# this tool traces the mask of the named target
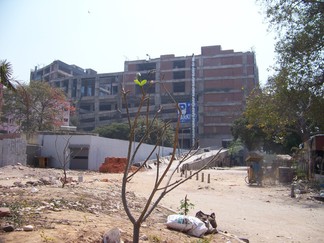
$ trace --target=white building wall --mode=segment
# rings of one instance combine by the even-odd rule
[[[89,147],[88,166],[88,170],[99,170],[100,165],[103,163],[106,157],[127,157],[128,147],[128,141],[122,140],[105,138],[96,136],[88,135],[68,135],[40,134],[38,140],[38,142],[41,147],[41,156],[45,157],[49,157],[49,167],[60,168],[64,160],[63,156],[64,146],[80,147]],[[154,147],[153,145],[142,144],[134,160],[134,163],[144,161],[151,152]],[[172,148],[168,148],[164,147],[160,152],[160,156],[164,156],[168,155],[172,152]],[[155,159],[156,151],[150,159]],[[69,168],[69,163],[67,163],[67,168]],[[67,142],[69,145],[67,146]],[[137,142],[135,146],[138,144]],[[132,145],[132,149],[134,148]]]
[[[49,158],[49,162],[48,166],[51,167],[58,168],[62,167],[62,163],[64,163],[64,157],[63,152],[65,147],[67,146],[67,148],[72,145],[72,146],[79,145],[89,146],[91,141],[91,136],[89,135],[49,135],[45,134],[43,135],[39,135],[38,139],[38,143],[41,147],[41,155],[39,156],[47,157]],[[67,152],[65,156],[68,157],[69,150],[65,151]],[[69,163],[67,163],[67,168],[69,168]]]

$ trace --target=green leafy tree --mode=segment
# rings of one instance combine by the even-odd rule
[[[262,146],[265,135],[260,127],[249,123],[248,119],[244,116],[241,117],[235,120],[231,128],[231,131],[235,141],[241,141],[249,151],[256,150],[260,148]],[[237,144],[233,144],[235,148]]]
[[[263,8],[266,18],[269,24],[269,30],[276,33],[276,43],[275,50],[277,55],[276,62],[274,66],[275,74],[269,78],[266,86],[251,95],[248,101],[245,117],[248,119],[248,123],[250,127],[256,126],[264,132],[268,141],[283,145],[287,147],[299,142],[307,140],[311,134],[323,131],[324,125],[322,111],[324,108],[324,73],[323,69],[324,61],[324,2],[312,0],[257,0]]]
[[[256,126],[262,129],[268,139],[271,139],[277,143],[283,144],[286,135],[293,133],[299,136],[299,141],[304,141],[308,139],[312,133],[323,131],[324,127],[324,118],[321,111],[324,109],[324,98],[314,93],[308,89],[295,89],[289,86],[289,79],[283,69],[275,78],[268,81],[268,84],[261,91],[256,91],[251,94],[247,102],[247,107],[245,113],[244,113],[248,120],[249,126]]]
[[[63,109],[71,109],[71,108],[62,90],[52,87],[48,83],[42,82],[32,82],[28,85],[18,85],[14,93],[9,91],[4,93],[4,98],[5,102],[4,109],[4,116],[9,117],[20,126],[20,130],[26,133],[27,137],[37,131],[46,130],[51,130],[63,124]]]
[[[130,130],[129,127],[127,123],[113,123],[108,125],[96,128],[93,132],[97,133],[100,135],[98,136],[104,137],[117,139],[128,140],[129,138],[129,134]]]
[[[299,145],[302,141],[299,135],[291,129],[286,129],[285,135],[279,141],[275,134],[271,132],[267,135],[259,125],[255,123],[254,124],[250,123],[247,117],[243,116],[235,120],[231,129],[234,140],[230,145],[228,149],[231,156],[235,156],[242,148],[242,146],[246,147],[249,151],[258,150],[262,149],[267,152],[281,154],[279,153],[291,154],[293,151],[290,149]],[[269,129],[264,129],[264,130],[269,131]]]
[[[168,126],[164,131],[164,122],[160,119],[155,119],[152,123],[150,119],[148,121],[152,124],[152,128],[150,129],[148,134],[144,134],[147,133],[146,125],[146,121],[143,119],[139,119],[139,120],[135,129],[135,141],[140,141],[142,137],[146,137],[145,141],[144,142],[148,144],[155,144],[159,141],[159,137],[161,140],[159,145],[170,147],[173,145],[174,135],[174,129],[170,126]]]
[[[323,96],[324,92],[323,81],[324,83],[324,73],[323,69],[324,61],[324,2],[313,0],[258,0],[264,10],[266,18],[269,24],[270,30],[274,30],[277,36],[276,50],[277,56],[277,63],[276,68],[278,72],[284,70],[287,72],[288,84],[296,89],[310,90],[315,94]]]
[[[146,131],[146,121],[140,118],[135,129],[135,141],[139,142],[144,135],[146,138],[144,142],[148,144],[156,144],[161,134],[160,134],[163,130],[163,126],[164,122],[160,119],[155,119],[152,123],[152,128],[150,131],[150,133],[145,135]],[[113,123],[111,124],[94,129],[93,132],[98,133],[102,137],[112,138],[119,139],[128,140],[130,133],[129,125],[126,123]],[[163,132],[163,136],[161,141],[161,145],[169,147],[173,145],[174,132],[173,128],[169,127]],[[150,118],[148,121],[151,122]]]

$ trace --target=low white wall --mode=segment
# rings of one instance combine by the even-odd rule
[[[64,147],[69,143],[68,147],[69,146],[81,146],[89,146],[88,169],[91,170],[98,170],[100,166],[104,161],[106,157],[127,157],[128,147],[128,141],[122,140],[105,138],[96,136],[88,135],[66,135],[44,134],[40,134],[39,137],[38,142],[41,147],[41,156],[45,157],[49,157],[49,166],[52,167],[58,168],[62,167]],[[139,162],[145,160],[155,146],[146,144],[142,144],[134,160],[134,163]],[[164,148],[160,148],[160,156],[168,155],[172,152],[172,148],[162,147]],[[150,159],[155,159],[157,151],[153,153]],[[69,162],[66,167],[69,168]],[[135,147],[136,145],[139,143],[135,143]],[[132,145],[132,150],[134,147]]]
[[[64,157],[67,158],[69,151],[65,151],[68,152],[64,155],[63,156],[64,147],[79,145],[89,146],[91,141],[91,135],[71,135],[41,134],[38,138],[38,143],[41,147],[41,151],[40,156],[49,158],[49,162],[48,167],[61,168],[64,161]],[[69,168],[69,163],[67,163],[67,168]]]

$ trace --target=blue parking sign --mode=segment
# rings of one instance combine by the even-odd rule
[[[181,111],[182,115],[181,113],[180,122],[183,123],[187,123],[191,121],[191,103],[189,102],[182,102],[184,103],[179,103],[179,107]]]

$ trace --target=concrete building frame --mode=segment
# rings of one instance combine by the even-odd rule
[[[167,94],[166,88],[178,103],[184,103],[195,104],[196,115],[193,121],[181,123],[179,138],[180,147],[187,148],[193,146],[193,134],[200,147],[226,147],[232,139],[231,128],[233,121],[241,115],[246,105],[246,99],[252,90],[259,85],[258,70],[254,52],[235,52],[231,50],[222,50],[220,46],[206,46],[201,48],[201,54],[188,56],[162,55],[158,58],[142,60],[125,61],[123,72],[97,74],[94,70],[77,68],[81,72],[77,75],[72,75],[75,65],[71,65],[71,71],[66,70],[66,77],[45,79],[40,75],[35,75],[35,71],[40,74],[45,71],[38,69],[31,73],[31,78],[49,82],[54,86],[62,88],[66,92],[68,97],[75,104],[79,120],[78,129],[91,132],[94,128],[116,122],[126,122],[125,105],[122,100],[121,87],[130,91],[129,98],[129,109],[132,116],[136,113],[138,106],[138,99],[141,95],[139,87],[135,85],[134,80],[139,71],[143,79],[147,79],[153,83],[147,91],[150,96],[150,110],[155,111],[163,106],[160,118],[175,123],[178,115],[175,105]],[[54,68],[50,68],[52,77],[56,77]]]

